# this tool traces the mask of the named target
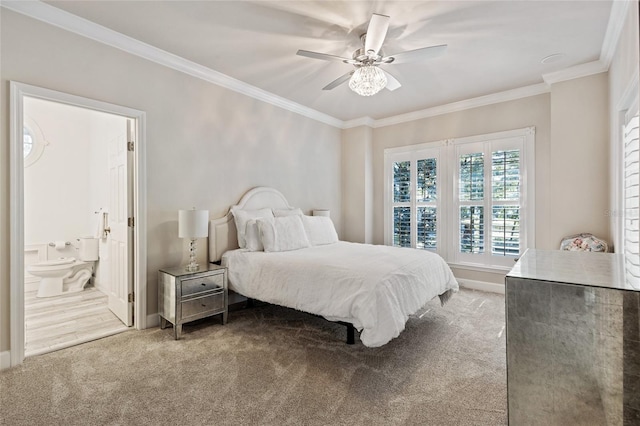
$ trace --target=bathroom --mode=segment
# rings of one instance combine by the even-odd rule
[[[129,329],[108,309],[112,283],[110,279],[110,210],[115,210],[115,206],[126,204],[127,200],[118,200],[114,194],[110,168],[116,147],[126,145],[127,119],[120,116],[36,98],[24,97],[24,240],[25,356],[33,356],[120,332]],[[59,278],[47,278],[55,268],[67,268],[66,263],[75,268],[64,273],[64,286]]]

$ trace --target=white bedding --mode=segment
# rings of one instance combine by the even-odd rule
[[[458,291],[458,285],[449,267],[439,255],[422,250],[343,242],[285,252],[252,252],[242,249],[227,251],[222,258],[222,264],[228,267],[229,288],[247,297],[323,316],[328,320],[350,322],[361,332],[360,339],[368,347],[382,346],[401,333],[409,316],[415,313],[431,299],[448,291]]]

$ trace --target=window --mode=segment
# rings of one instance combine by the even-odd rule
[[[517,130],[385,150],[385,181],[387,185],[385,200],[385,243],[397,246],[434,250],[452,264],[474,268],[506,269],[511,267],[518,256],[528,247],[533,247],[533,193],[534,128]]]
[[[34,138],[30,129],[24,126],[23,131],[23,154],[24,158],[27,158],[31,153],[33,149],[34,143]]]
[[[44,149],[47,144],[38,125],[31,119],[25,116],[24,119],[25,122],[23,128],[23,149],[24,167],[28,167],[37,161],[43,153]]]
[[[401,247],[415,247],[423,249],[436,250],[438,245],[438,194],[439,190],[438,181],[438,150],[431,149],[407,153],[402,153],[390,159],[391,168],[392,192],[391,212],[392,220],[392,244]]]

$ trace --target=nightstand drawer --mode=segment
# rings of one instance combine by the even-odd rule
[[[182,297],[183,297],[203,292],[218,289],[216,288],[222,289],[224,284],[224,274],[217,274],[213,275],[206,276],[190,279],[186,279],[182,280]]]
[[[191,299],[181,302],[182,310],[182,320],[186,319],[190,317],[196,316],[214,311],[218,311],[220,312],[224,311],[225,306],[224,295],[224,291],[219,291],[221,292],[214,293],[208,296]]]

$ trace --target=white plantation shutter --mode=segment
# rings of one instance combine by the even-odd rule
[[[519,255],[529,247],[535,247],[535,128],[520,129],[385,149],[384,156],[384,244],[435,251],[452,265],[472,269],[505,270],[510,269]]]
[[[438,155],[438,150],[428,149],[408,153],[404,153],[390,157],[390,170],[391,197],[390,201],[392,230],[390,244],[401,247],[412,247],[421,249],[436,250],[438,246]]]
[[[640,241],[639,204],[640,196],[639,192],[640,182],[640,160],[639,137],[639,118],[637,113],[627,118],[623,133],[624,151],[624,243],[625,273],[627,282],[635,288],[640,289]]]
[[[401,247],[411,247],[411,161],[398,161],[393,163],[393,245]]]
[[[436,158],[423,158],[416,161],[416,198],[415,202],[416,206],[416,248],[436,250],[437,248],[437,162]]]
[[[520,211],[521,195],[520,190],[521,174],[520,149],[511,150],[500,150],[492,152],[492,163],[491,168],[492,180],[491,184],[492,190],[492,207],[491,230],[492,239],[491,243],[493,255],[502,256],[510,256],[517,257],[520,253]]]
[[[456,263],[468,263],[493,267],[497,266],[508,267],[513,265],[513,259],[517,258],[526,247],[523,243],[523,232],[521,224],[524,210],[525,199],[522,191],[524,171],[522,159],[525,146],[523,137],[500,138],[492,139],[488,137],[484,141],[476,143],[460,143],[456,145],[457,187],[454,207],[458,214],[458,225],[455,258]]]

